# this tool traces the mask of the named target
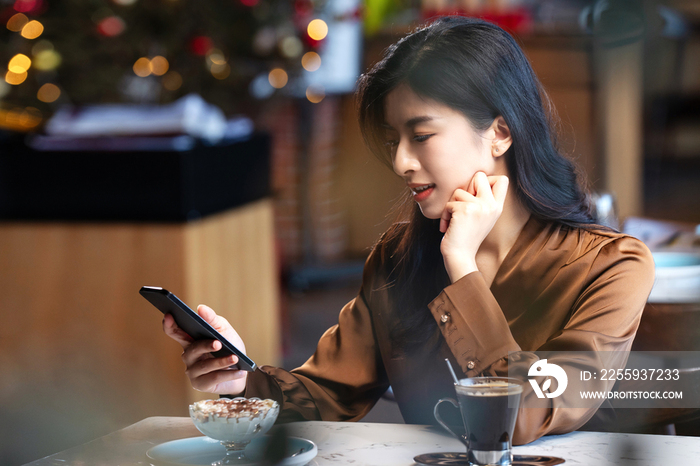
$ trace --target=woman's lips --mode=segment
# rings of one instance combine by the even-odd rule
[[[421,202],[428,198],[433,191],[435,186],[434,184],[427,185],[411,186],[411,190],[413,194],[413,197],[416,202]]]

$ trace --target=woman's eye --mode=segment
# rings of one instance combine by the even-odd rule
[[[414,141],[420,142],[424,142],[434,135],[435,134],[429,134],[425,135],[417,135],[413,137]]]

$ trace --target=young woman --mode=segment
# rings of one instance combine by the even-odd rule
[[[217,341],[192,341],[166,316],[163,330],[184,347],[183,359],[193,387],[204,392],[271,398],[282,403],[281,420],[360,420],[391,385],[406,423],[433,424],[433,407],[439,398],[455,394],[444,360],[448,357],[461,376],[518,374],[526,378],[528,369],[537,359],[536,351],[629,351],[653,280],[653,261],[647,248],[638,240],[595,225],[585,193],[578,184],[574,165],[557,151],[545,94],[522,51],[511,36],[493,24],[474,19],[446,16],[404,38],[388,49],[383,59],[359,80],[359,121],[367,145],[406,181],[408,209],[403,220],[393,225],[375,245],[366,263],[362,286],[357,297],[341,310],[338,324],[324,333],[313,356],[301,367],[291,371],[265,366],[253,373],[225,370],[236,357],[215,359],[208,354],[221,346]],[[548,433],[564,433],[579,428],[595,414],[598,407],[570,408],[565,395],[546,400],[546,406],[520,410],[513,442],[526,443]],[[245,346],[229,323],[206,306],[199,306],[198,312],[238,347]],[[595,368],[595,361],[578,361],[575,370]],[[534,397],[533,391],[526,391],[523,400]]]

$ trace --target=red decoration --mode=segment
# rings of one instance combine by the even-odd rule
[[[317,40],[310,37],[306,31],[305,31],[302,37],[303,41],[303,42],[307,47],[312,49],[314,50],[318,49],[322,41],[323,40]]]
[[[335,22],[354,21],[359,21],[363,19],[364,15],[364,8],[361,6],[354,10],[348,11],[341,14],[337,14],[332,17]]]
[[[295,14],[304,18],[305,18],[313,14],[314,10],[313,5],[310,0],[296,0],[294,4]]]
[[[245,6],[252,7],[256,6],[259,2],[259,0],[240,0],[243,5]]]
[[[190,48],[194,54],[201,56],[205,56],[213,47],[213,42],[209,37],[203,36],[196,36],[191,40],[190,44]]]
[[[125,25],[124,21],[120,18],[116,16],[111,16],[101,20],[98,24],[97,29],[99,33],[105,36],[110,37],[118,36],[120,34],[125,30]]]
[[[308,21],[305,21],[304,27],[299,29],[301,29],[300,34],[300,38],[305,46],[313,50],[317,50],[325,39],[317,40],[310,37],[308,31]]]
[[[16,0],[13,6],[15,11],[27,14],[39,14],[46,10],[46,6],[44,0]]]
[[[514,8],[502,11],[486,8],[476,12],[467,12],[460,10],[442,10],[438,11],[432,10],[427,10],[422,12],[423,18],[427,20],[435,19],[440,16],[450,15],[469,16],[477,17],[493,23],[510,32],[517,34],[526,34],[532,32],[533,21],[531,12],[525,8]]]

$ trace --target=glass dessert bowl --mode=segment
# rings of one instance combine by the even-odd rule
[[[233,399],[220,399],[199,401],[189,406],[189,412],[195,426],[202,434],[219,441],[226,449],[226,456],[214,465],[240,464],[245,458],[244,449],[252,440],[267,433],[273,425],[279,413],[280,406],[275,400],[266,399],[237,397]]]

